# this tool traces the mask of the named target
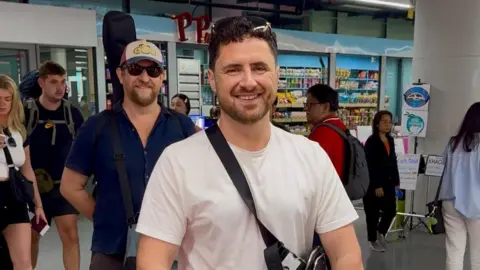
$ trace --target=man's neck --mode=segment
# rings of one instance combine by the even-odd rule
[[[39,101],[42,106],[43,107],[48,110],[53,111],[57,110],[61,105],[62,101],[62,100],[54,102],[52,102],[42,94],[39,98]]]
[[[270,139],[271,131],[271,126],[269,116],[267,115],[257,122],[252,124],[243,124],[236,121],[231,118],[225,113],[221,111],[219,122],[219,127],[227,141],[240,148],[249,151],[259,151],[263,149],[267,146]]]
[[[156,102],[153,103],[147,106],[140,106],[134,103],[127,99],[125,99],[122,104],[122,106],[125,111],[130,119],[137,119],[141,117],[149,116],[153,116],[156,118],[161,111],[161,109],[160,105]]]

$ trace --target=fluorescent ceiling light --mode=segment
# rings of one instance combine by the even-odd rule
[[[393,7],[401,9],[408,9],[412,8],[412,5],[394,2],[389,1],[375,0],[355,0],[356,2],[360,2],[364,3],[371,4],[381,5],[389,7]]]

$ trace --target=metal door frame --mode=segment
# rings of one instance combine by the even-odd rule
[[[31,70],[37,69],[38,61],[36,47],[34,44],[28,44],[8,43],[0,43],[0,49],[24,50],[28,51],[27,52],[28,57],[27,68],[27,72]]]

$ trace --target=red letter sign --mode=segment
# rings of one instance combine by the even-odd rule
[[[188,40],[188,38],[186,38],[185,29],[191,25],[192,23],[192,17],[190,13],[186,12],[183,13],[175,16],[174,15],[174,19],[177,20],[177,24],[179,37],[179,41],[183,42],[184,41]]]
[[[204,30],[208,30],[210,26],[211,21],[210,18],[206,15],[204,15],[199,17],[193,18],[193,21],[196,21],[196,29],[197,43],[205,43],[207,42],[203,34]]]

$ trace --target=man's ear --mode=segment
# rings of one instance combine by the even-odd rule
[[[117,78],[118,77],[121,84],[123,85],[122,69],[119,67],[116,69]]]
[[[216,93],[216,86],[215,81],[214,74],[213,70],[209,69],[208,72],[208,80],[211,88],[214,93]]]
[[[41,88],[43,89],[45,84],[45,80],[43,78],[39,77],[37,80],[38,83]]]

